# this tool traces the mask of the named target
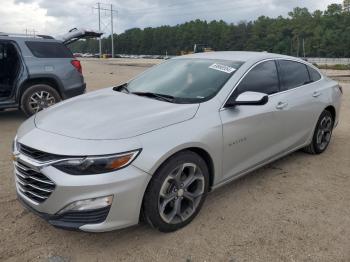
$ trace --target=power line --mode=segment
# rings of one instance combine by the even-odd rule
[[[230,6],[239,8],[239,7],[243,5],[236,5],[238,4],[247,3],[247,1],[243,1],[243,0],[234,2],[229,0],[217,0],[213,3],[213,1],[209,0],[203,0],[199,2],[189,1],[177,2],[171,5],[166,6],[162,7],[163,6],[157,6],[146,8],[133,9],[123,8],[124,11],[129,12],[136,15],[136,14],[141,13],[159,13],[159,12],[163,13],[169,11],[178,11],[183,8],[192,4],[194,4],[197,6],[206,7],[202,5],[204,5],[213,6],[209,4],[213,4],[216,7],[221,3],[222,5],[227,4]],[[260,3],[256,3],[252,5],[249,5],[249,7],[262,6],[266,5],[265,1],[260,1]],[[281,0],[278,2],[290,2],[290,0]],[[299,2],[303,2],[304,3],[305,1],[298,0]],[[222,9],[225,7],[221,6],[220,8]],[[208,12],[212,11],[211,9],[206,11],[208,11]]]
[[[185,9],[187,7],[191,5],[190,3],[184,4],[186,3],[177,5],[179,4],[177,4],[172,6],[162,6],[149,8],[137,9],[124,9],[128,14],[132,14],[134,15],[138,14],[151,13],[162,13],[174,11],[181,11]],[[199,9],[212,6],[212,2],[198,2],[200,3],[196,3],[196,9]],[[231,5],[236,4],[231,1],[227,0],[217,0],[215,6],[218,6],[218,4],[224,5],[228,5],[233,6]],[[247,3],[244,1],[240,1],[236,3]]]
[[[151,12],[161,10],[159,9],[168,11],[177,9],[185,7],[190,5],[195,2],[196,6],[201,5],[210,4],[214,2],[211,0],[203,0],[199,2],[185,1],[187,2],[177,2],[173,4],[165,6],[156,6],[144,8],[139,8],[135,9],[131,8],[123,8],[124,10],[125,11],[133,13],[145,12],[149,11]],[[232,5],[233,1],[231,0],[216,0],[215,3],[216,7],[220,2],[225,3],[231,3]],[[242,0],[240,1],[237,2],[246,2]]]
[[[220,13],[231,12],[235,9],[232,8],[238,8],[243,9],[253,7],[251,6],[239,6],[233,7],[229,6],[231,7],[229,8],[226,7],[225,9],[219,8],[207,10],[186,11],[182,12],[181,11],[181,16],[188,15],[193,15],[209,13],[219,14]],[[166,13],[162,10],[158,10],[160,11],[150,12],[144,12],[143,14],[147,15],[148,14],[156,15],[159,14],[164,14],[167,16],[177,16],[180,14],[174,12]],[[138,13],[131,13],[133,14],[128,14],[128,16],[137,16],[140,14]],[[178,10],[169,10],[172,11],[180,11]]]

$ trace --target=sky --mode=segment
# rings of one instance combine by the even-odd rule
[[[330,3],[341,3],[341,0],[220,0],[140,0],[100,0],[102,9],[110,9],[110,4],[113,4],[114,14],[114,32],[120,33],[128,29],[136,27],[144,28],[165,25],[174,25],[195,19],[210,20],[223,20],[230,23],[234,23],[253,20],[262,15],[276,17],[280,15],[285,16],[295,7],[307,7],[311,12],[317,9],[324,10]],[[22,33],[35,31],[37,33],[53,35],[53,36],[62,34],[75,27],[93,29],[98,29],[98,16],[96,0],[0,0],[1,5],[0,12],[0,32]],[[110,11],[101,10],[102,32],[110,34]]]

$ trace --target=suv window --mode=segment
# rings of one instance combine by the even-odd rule
[[[298,62],[285,60],[281,60],[277,63],[279,63],[280,74],[281,78],[281,89],[283,90],[287,90],[291,89],[310,83],[310,79],[308,71],[306,65]]]
[[[242,93],[247,91],[258,92],[264,93],[269,95],[275,93],[279,92],[279,80],[275,61],[268,61],[259,64],[252,69],[244,78],[240,83],[235,91],[235,95],[237,96]]]
[[[2,60],[6,58],[7,56],[7,51],[6,53],[5,45],[4,44],[0,44],[0,60]]]
[[[321,79],[321,76],[319,72],[313,68],[309,66],[308,65],[308,69],[310,76],[312,82],[315,82]]]
[[[73,54],[72,53],[64,44],[57,42],[49,42],[31,41],[27,41],[26,44],[27,46],[35,57],[42,58],[73,58]]]

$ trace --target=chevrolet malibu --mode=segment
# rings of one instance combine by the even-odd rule
[[[333,129],[338,123],[342,88],[335,82],[325,76],[312,65],[300,59],[275,54],[251,52],[212,52],[174,58],[154,67],[127,83],[87,94],[63,102],[36,114],[21,125],[14,141],[14,169],[18,198],[23,205],[56,227],[94,232],[114,230],[137,224],[141,219],[162,232],[176,231],[190,223],[198,213],[209,192],[283,156],[300,149],[312,154],[319,154],[325,151],[330,142]]]

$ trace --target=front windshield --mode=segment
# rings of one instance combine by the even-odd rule
[[[215,96],[234,73],[242,64],[242,62],[236,61],[205,59],[171,59],[151,69],[128,83],[127,88],[130,93],[154,93],[174,97],[174,103],[197,103],[206,101]]]

